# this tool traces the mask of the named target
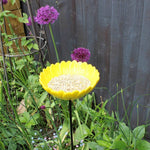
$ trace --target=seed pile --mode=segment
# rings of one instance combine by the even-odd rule
[[[79,75],[61,75],[57,77],[55,77],[48,83],[48,87],[56,91],[60,91],[61,90],[65,92],[71,92],[76,90],[80,91],[85,89],[90,86],[91,83],[90,80],[89,81],[86,77]]]

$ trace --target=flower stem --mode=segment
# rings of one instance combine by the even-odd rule
[[[139,126],[139,110],[138,112],[139,108],[138,110],[139,106],[137,103],[137,126]]]
[[[71,109],[72,102],[73,101],[69,100],[69,107],[70,121],[70,127],[71,141],[71,150],[73,150],[73,140],[72,127],[72,107]]]
[[[53,43],[54,48],[55,50],[57,61],[58,62],[59,62],[59,58],[57,48],[55,43],[54,36],[52,30],[51,24],[49,22],[49,28],[51,36]]]

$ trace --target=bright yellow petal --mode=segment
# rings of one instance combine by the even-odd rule
[[[91,91],[93,90],[93,89],[96,85],[100,79],[100,75],[98,71],[95,67],[90,64],[85,63],[87,62],[81,63],[83,62],[70,61],[64,62],[66,61],[62,61],[61,63],[52,64],[52,65],[43,70],[40,74],[40,75],[39,79],[40,83],[45,90],[52,95],[58,98],[65,100],[72,100],[83,97],[85,95]],[[55,77],[58,77],[62,75],[80,75],[85,77],[86,78],[91,82],[90,86],[85,89],[80,91],[78,90],[73,91],[71,92],[67,92],[60,90],[61,91],[56,91],[48,87],[48,83]]]

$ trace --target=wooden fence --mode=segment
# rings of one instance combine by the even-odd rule
[[[35,13],[38,8],[47,4],[55,7],[59,11],[60,15],[58,21],[53,24],[52,26],[59,54],[61,60],[71,60],[70,55],[73,49],[79,47],[84,47],[91,50],[91,57],[89,63],[96,66],[101,74],[101,79],[97,87],[105,87],[109,90],[103,88],[95,90],[99,103],[100,99],[99,96],[102,96],[104,101],[112,95],[114,95],[117,91],[117,83],[118,85],[118,90],[126,88],[122,96],[124,97],[125,105],[128,106],[135,103],[131,119],[132,126],[135,126],[137,122],[137,107],[138,105],[139,119],[140,124],[147,122],[146,121],[150,123],[150,96],[147,94],[150,94],[150,0],[55,0],[31,0],[32,14],[36,15]],[[48,26],[45,26],[45,32],[48,40],[50,58],[48,58],[50,62],[56,62],[54,50],[48,28]],[[119,103],[119,110],[121,115],[125,115],[124,114],[121,96],[118,97]],[[115,98],[111,103],[111,109],[116,108],[117,98]],[[23,11],[27,12],[26,5],[22,5]],[[39,35],[39,27],[37,26],[36,30]],[[147,129],[150,133],[150,128]],[[133,110],[129,108],[130,112]]]

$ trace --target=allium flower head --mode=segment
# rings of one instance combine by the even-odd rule
[[[31,17],[28,18],[28,23],[26,23],[27,26],[31,26],[32,24]],[[35,22],[35,17],[33,17],[33,18]]]
[[[56,21],[59,15],[58,11],[53,7],[51,7],[48,5],[44,6],[46,7],[42,7],[37,10],[37,17],[36,15],[35,19],[37,23],[42,25],[51,23],[52,24]]]
[[[43,104],[40,108],[41,109],[45,109],[46,108]]]
[[[2,4],[7,4],[8,0],[2,0]]]
[[[81,48],[74,49],[72,54],[71,55],[72,60],[76,60],[77,62],[81,61],[82,62],[87,62],[89,59],[91,54],[90,53],[89,49],[86,49],[81,47]]]

